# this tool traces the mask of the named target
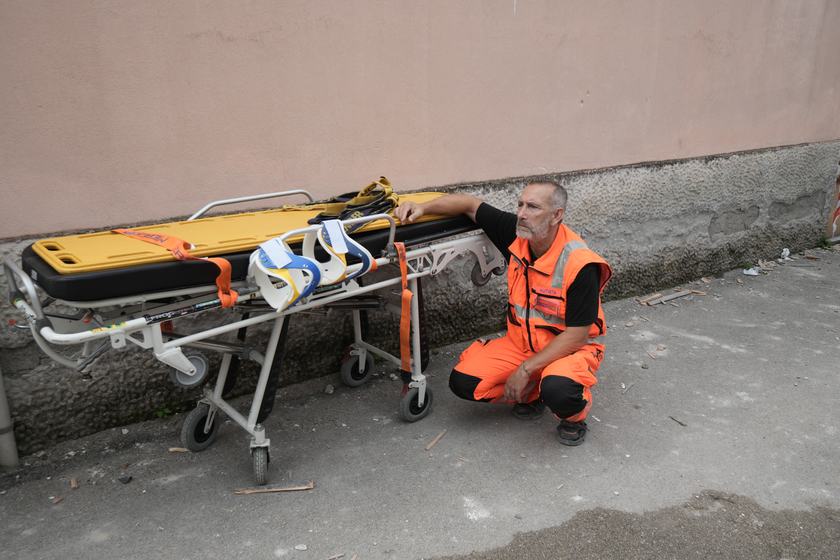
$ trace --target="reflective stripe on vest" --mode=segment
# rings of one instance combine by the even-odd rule
[[[573,240],[566,243],[563,248],[554,269],[554,273],[551,284],[553,288],[560,289],[563,287],[564,274],[565,268],[572,252],[575,250],[588,247],[584,242],[575,240]]]
[[[564,318],[554,316],[546,314],[531,307],[530,311],[531,313],[530,317],[536,317],[549,324],[554,325],[564,325],[565,323]],[[517,304],[514,304],[514,308],[517,318],[525,320],[526,318],[527,309]]]

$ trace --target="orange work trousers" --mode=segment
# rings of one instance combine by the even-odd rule
[[[574,353],[553,362],[541,370],[531,372],[531,381],[536,382],[530,393],[524,396],[524,402],[532,402],[539,399],[558,417],[574,422],[584,420],[592,404],[591,387],[598,383],[595,374],[603,357],[604,346],[599,343],[589,343]],[[475,342],[462,353],[450,376],[450,388],[456,395],[467,400],[483,402],[510,403],[515,401],[504,398],[504,388],[507,380],[522,362],[535,353],[519,349],[506,334],[504,337],[487,341],[480,340]]]

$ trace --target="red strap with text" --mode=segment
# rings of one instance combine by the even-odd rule
[[[220,271],[216,279],[216,284],[219,288],[218,295],[223,307],[229,307],[235,304],[238,298],[238,292],[230,290],[231,276],[231,265],[225,258],[198,258],[189,254],[188,250],[190,243],[172,236],[142,232],[125,229],[116,229],[111,231],[160,246],[170,251],[175,258],[182,261],[210,261],[217,265]]]
[[[411,317],[411,302],[413,294],[408,288],[406,251],[403,243],[397,242],[394,244],[398,254],[402,281],[400,329],[401,369],[411,373],[411,358],[410,339]]]

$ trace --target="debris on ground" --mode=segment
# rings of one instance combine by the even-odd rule
[[[644,300],[637,298],[636,299],[639,303],[643,305],[647,305],[648,303],[649,302],[657,299],[663,297],[663,294],[658,293],[654,294],[654,295],[644,299]]]
[[[314,488],[314,484],[312,480],[310,480],[308,485],[297,484],[275,485],[236,489],[235,494],[245,494],[264,493],[277,492],[292,491],[309,490]]]
[[[425,450],[428,451],[435,445],[439,442],[442,437],[447,433],[447,429],[444,429],[430,444],[425,447]]]
[[[669,418],[684,427],[687,427],[687,424],[684,423],[679,420],[678,420],[672,416],[669,416]]]
[[[668,302],[671,300],[679,298],[688,296],[692,294],[692,290],[680,290],[665,296],[660,296],[659,298],[651,300],[650,299],[646,300],[643,304],[650,306],[656,305],[662,303]]]

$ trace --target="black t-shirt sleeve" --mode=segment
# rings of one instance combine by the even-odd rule
[[[485,232],[493,244],[501,251],[505,258],[505,260],[509,260],[510,256],[509,247],[516,239],[516,228],[517,218],[515,214],[500,210],[484,202],[483,201],[476,211],[475,221]]]
[[[566,315],[565,320],[567,327],[589,326],[598,320],[598,315],[600,291],[600,266],[594,262],[583,267],[567,291]]]

